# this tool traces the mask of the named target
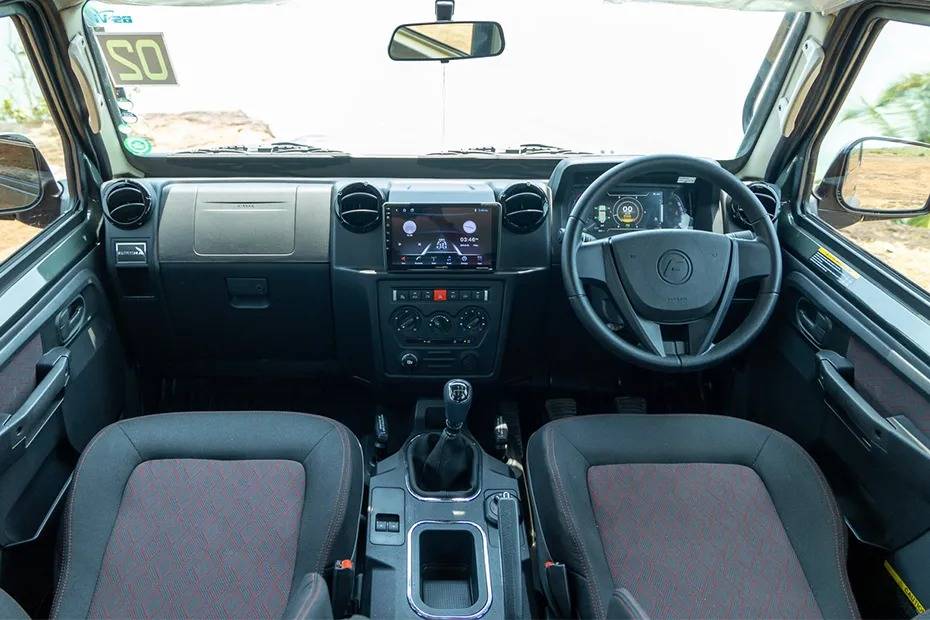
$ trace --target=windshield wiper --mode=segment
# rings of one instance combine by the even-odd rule
[[[499,152],[494,146],[460,148],[430,153],[426,156],[455,155],[552,155],[590,155],[590,152],[574,150],[574,149],[550,145],[535,143],[529,143],[513,147],[509,147]]]
[[[470,147],[440,151],[436,152],[428,153],[427,156],[450,155],[469,155],[478,154],[491,155],[496,154],[496,149],[492,146],[487,146],[485,147]]]
[[[248,152],[248,147],[241,145],[227,145],[229,146],[211,147],[207,147],[184,150],[174,152],[175,155],[184,154],[227,154],[231,153],[234,154],[238,153],[245,154]]]
[[[548,154],[554,155],[573,154],[591,154],[590,152],[580,151],[574,149],[538,143],[522,144],[516,147],[510,147],[504,150],[504,154],[516,154],[527,155]]]
[[[289,141],[277,141],[258,146],[256,152],[287,153],[293,152],[296,153],[316,153],[335,154],[333,153],[343,154],[344,152],[337,149],[333,149]]]
[[[243,154],[266,153],[274,154],[299,153],[332,154],[348,155],[342,151],[294,142],[280,141],[251,146],[247,145],[227,145],[216,147],[207,147],[178,151],[173,154],[177,155],[198,154]]]

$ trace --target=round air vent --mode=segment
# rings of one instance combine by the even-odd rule
[[[353,183],[340,190],[336,199],[336,213],[343,225],[352,232],[360,233],[370,231],[377,227],[381,219],[384,200],[382,193],[373,185],[366,183]]]
[[[540,187],[531,183],[518,183],[510,186],[501,193],[500,200],[502,207],[502,219],[505,226],[510,230],[517,233],[525,233],[536,229],[545,219],[548,207],[548,198],[546,192]]]
[[[777,187],[763,182],[751,182],[747,186],[758,199],[766,211],[773,222],[776,221],[780,211],[780,193]],[[735,203],[731,198],[728,203],[731,217],[739,224],[749,229],[750,225],[742,207]]]
[[[104,198],[104,213],[106,218],[116,226],[127,229],[139,227],[147,220],[151,209],[151,198],[147,189],[138,182],[130,180],[117,181],[109,187]]]

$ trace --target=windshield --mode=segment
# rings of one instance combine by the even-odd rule
[[[743,136],[743,103],[784,15],[664,4],[586,0],[459,0],[454,19],[494,20],[502,24],[506,47],[499,56],[442,63],[393,61],[388,54],[388,41],[398,24],[433,20],[433,4],[430,0],[293,2],[185,7],[122,5],[90,1],[84,15],[101,51],[109,39],[112,50],[104,64],[125,149],[138,156],[212,147],[287,141],[359,155],[419,155],[467,149],[532,154],[541,150],[515,146],[540,143],[593,154],[683,153],[727,159],[735,157]],[[115,73],[137,72],[159,78],[143,85],[112,86]]]

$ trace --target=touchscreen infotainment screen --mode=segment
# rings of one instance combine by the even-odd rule
[[[490,270],[494,268],[496,253],[496,217],[498,206],[494,204],[476,205],[390,205],[386,207],[386,247],[389,267],[394,270],[413,269],[457,269]]]

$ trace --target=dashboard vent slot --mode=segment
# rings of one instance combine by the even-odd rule
[[[780,212],[780,204],[781,202],[780,193],[777,187],[763,182],[753,182],[748,184],[748,187],[758,199],[766,211],[773,222],[776,221]],[[742,207],[738,205],[730,198],[729,205],[731,217],[739,224],[747,228],[751,227]]]
[[[502,219],[505,226],[510,230],[517,233],[527,233],[537,228],[545,219],[548,208],[548,197],[543,188],[531,183],[517,183],[506,188],[499,197],[502,208]]]
[[[336,208],[337,216],[345,227],[352,232],[359,233],[367,232],[377,227],[381,220],[384,199],[382,193],[373,185],[366,183],[353,183],[340,190],[336,199]]]
[[[104,216],[117,227],[127,229],[136,228],[142,225],[147,220],[151,210],[151,197],[147,189],[138,182],[130,180],[117,181],[109,187],[104,198]]]

